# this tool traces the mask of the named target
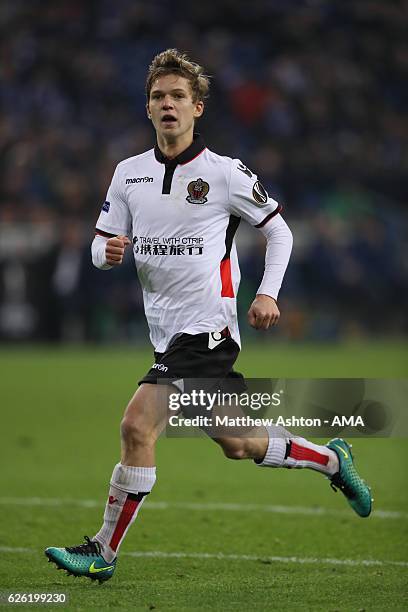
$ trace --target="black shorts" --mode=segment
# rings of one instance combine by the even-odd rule
[[[242,374],[233,370],[233,366],[238,356],[240,349],[237,343],[231,337],[227,327],[221,333],[180,334],[164,353],[154,352],[155,363],[146,374],[137,384],[147,383],[156,384],[161,381],[166,382],[183,381],[183,391],[189,392],[193,389],[203,388],[208,391],[216,388],[222,391],[234,392],[242,392],[247,388]]]

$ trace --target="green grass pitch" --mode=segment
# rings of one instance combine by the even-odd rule
[[[142,509],[123,546],[114,578],[103,585],[69,577],[47,562],[42,550],[48,545],[79,545],[84,534],[92,535],[99,529],[111,469],[118,459],[118,432],[121,413],[139,378],[151,364],[151,352],[146,348],[122,349],[107,347],[93,349],[3,348],[0,353],[1,406],[0,591],[66,593],[69,597],[68,609],[189,610],[235,610],[378,611],[407,609],[408,533],[407,441],[403,439],[354,439],[353,444],[358,467],[374,489],[375,508],[383,512],[364,520],[355,516],[340,493],[334,494],[323,477],[310,471],[258,469],[249,462],[228,461],[209,439],[161,439],[157,452],[158,480],[153,492]],[[265,345],[245,347],[236,368],[251,376],[292,377],[407,377],[406,348],[401,344],[318,346]]]

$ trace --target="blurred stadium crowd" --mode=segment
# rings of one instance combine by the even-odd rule
[[[169,46],[185,50],[212,75],[212,91],[200,128],[210,149],[238,158],[258,174],[273,197],[285,205],[284,215],[293,231],[296,245],[281,297],[283,316],[276,335],[284,338],[330,340],[346,337],[406,335],[408,249],[406,241],[408,164],[407,82],[408,78],[408,2],[297,0],[218,0],[214,3],[129,0],[2,0],[0,6],[0,337],[4,340],[146,340],[140,291],[130,255],[122,269],[107,274],[92,268],[89,251],[94,225],[117,162],[154,146],[154,134],[145,114],[144,84],[146,69],[155,54]],[[238,239],[243,278],[240,299],[243,319],[263,271],[263,237],[252,228],[241,227]]]

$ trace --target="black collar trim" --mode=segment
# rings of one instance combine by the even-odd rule
[[[155,157],[158,162],[169,165],[182,165],[186,164],[190,162],[203,152],[206,147],[205,143],[203,139],[199,133],[195,133],[193,137],[193,141],[191,145],[174,158],[173,159],[169,159],[164,155],[156,143],[154,150]]]

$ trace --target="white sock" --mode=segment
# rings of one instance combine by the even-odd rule
[[[335,452],[325,446],[317,445],[303,438],[294,436],[286,432],[290,436],[284,437],[280,428],[271,426],[266,428],[268,433],[269,438],[268,447],[264,459],[258,465],[264,467],[309,468],[323,473],[327,475],[332,475],[339,470],[338,458]]]
[[[134,521],[146,496],[152,489],[156,479],[156,467],[142,467],[126,466],[119,463],[115,466],[110,483],[109,496],[105,509],[103,526],[93,539],[98,541],[102,549],[102,555],[107,562],[111,562],[117,555],[120,546],[130,526]]]

